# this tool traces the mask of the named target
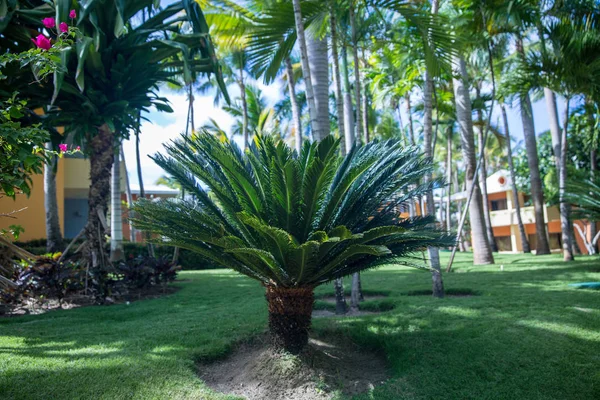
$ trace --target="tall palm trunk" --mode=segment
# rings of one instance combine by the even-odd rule
[[[593,115],[593,104],[592,100],[587,96],[585,100],[586,104],[586,114],[588,126],[591,135],[590,139],[592,143],[590,153],[590,177],[593,181],[598,175],[598,163],[597,144],[600,139],[597,137],[598,133],[596,131],[595,121]],[[590,221],[590,241],[594,241],[593,240],[597,234],[597,221]],[[597,252],[597,249],[593,242],[590,246],[593,246],[594,254]]]
[[[409,140],[411,145],[414,146],[416,143],[414,129],[414,125],[413,121],[412,112],[411,101],[410,92],[407,92],[405,96],[407,113],[408,115],[408,126]]]
[[[475,173],[477,168],[471,108],[471,104],[468,87],[466,86],[467,78],[466,64],[464,58],[456,56],[454,61],[456,70],[455,75],[459,77],[453,79],[456,107],[457,120],[460,128],[462,153],[465,164],[465,177],[468,189],[473,192],[469,208],[469,217],[472,233],[472,237],[473,257],[475,265],[488,264],[494,263],[494,257],[487,239],[483,213],[483,209],[481,193]]]
[[[567,98],[565,110],[564,125],[562,132],[560,147],[561,148],[560,155],[559,182],[559,192],[560,214],[563,248],[563,257],[564,261],[574,261],[573,243],[574,241],[573,234],[573,229],[570,220],[570,203],[565,199],[567,179],[567,157],[568,143],[567,138],[569,111],[570,98]]]
[[[330,5],[330,22],[331,44],[333,63],[333,72],[335,84],[336,110],[337,111],[339,136],[342,137],[345,133],[344,98],[343,100],[341,77],[339,60],[338,47],[337,24],[333,2]],[[341,145],[342,154],[346,154],[347,150],[346,145],[346,141],[342,139]]]
[[[294,12],[295,24],[301,57],[301,62],[304,80],[305,81],[307,101],[311,123],[311,130],[313,134],[313,137],[318,137],[320,129],[318,120],[311,74],[307,50],[307,46],[301,9],[300,0],[292,0]]]
[[[46,217],[45,221],[46,227],[46,251],[50,253],[58,252],[63,250],[63,239],[60,227],[56,187],[56,178],[57,156],[51,156],[50,160],[45,164],[44,171],[44,202]],[[45,144],[46,150],[53,150],[51,141]]]
[[[555,93],[550,88],[544,88],[544,94],[547,106],[550,125],[550,129],[552,141],[552,145],[556,169],[559,180],[563,169],[561,151],[562,153],[562,147],[561,130],[559,124]],[[573,232],[570,223],[564,224],[562,220],[566,218],[568,219],[568,215],[563,215],[565,211],[570,215],[570,207],[561,204],[559,207],[561,217],[561,229],[563,242],[564,256],[565,261],[569,261],[573,259],[573,246],[569,246],[569,250],[566,249],[566,243],[574,244]],[[566,232],[562,230],[566,228]],[[565,243],[565,238],[567,239]]]
[[[521,94],[521,119],[522,119],[526,150],[530,174],[529,181],[530,179],[531,194],[534,206],[537,244],[536,255],[550,254],[550,250],[544,216],[544,197],[542,187],[542,182],[540,173],[536,137],[532,111],[532,107],[529,94]]]
[[[356,112],[355,116],[356,128],[355,137],[359,140],[364,140],[363,135],[362,127],[360,122],[362,117],[361,108],[361,89],[360,64],[358,54],[358,42],[355,17],[356,19],[354,4],[351,4],[349,10],[349,17],[351,28],[351,36],[353,57],[355,77],[354,88],[355,86],[355,106]]]
[[[109,129],[108,125],[104,124],[98,128],[97,133],[88,140],[88,145],[90,153],[90,187],[88,199],[88,219],[84,230],[86,238],[86,245],[83,251],[91,270],[97,270],[108,263],[108,255],[106,251],[105,234],[105,220],[110,194],[110,185],[111,171],[114,157],[113,142],[113,134]]]
[[[482,201],[487,238],[493,252],[499,252],[494,237],[490,214],[488,193],[487,186],[487,164],[485,154],[485,149],[481,148],[484,146],[484,121],[482,112],[479,108],[477,111],[477,117],[479,122],[477,131],[478,131],[479,154],[483,155],[480,161],[481,164],[479,170],[479,180],[482,192]],[[476,84],[476,96],[477,100],[481,101],[480,89]]]
[[[119,261],[124,259],[123,242],[122,217],[121,194],[120,157],[120,146],[115,150],[112,168],[111,191],[111,205],[110,246],[110,261],[112,262]]]
[[[513,196],[512,201],[516,211],[516,216],[521,239],[522,247],[524,253],[530,253],[531,251],[521,215],[521,207],[519,202],[518,191],[516,184],[516,175],[514,169],[512,154],[512,147],[507,115],[505,105],[501,104],[503,123],[507,144],[507,153],[511,183],[511,188]]]
[[[453,140],[453,129],[451,125],[447,130],[447,136],[446,134],[447,144],[447,150],[446,173],[447,184],[446,205],[446,229],[449,233],[451,230],[451,208],[452,180],[453,174],[452,174]]]
[[[550,248],[547,235],[546,223],[544,217],[544,197],[542,187],[542,182],[540,173],[536,138],[532,107],[530,97],[528,93],[520,93],[520,111],[523,128],[527,156],[530,173],[530,180],[531,194],[534,206],[537,244],[536,255],[550,254]],[[517,41],[517,50],[521,58],[525,58],[522,41],[519,37]]]
[[[240,90],[240,96],[242,103],[242,131],[244,147],[244,150],[248,148],[249,146],[248,118],[248,109],[246,92],[246,88],[244,79],[243,68],[240,68],[239,74],[240,74],[238,85]]]
[[[125,173],[126,193],[127,201],[127,205],[129,220],[128,224],[129,226],[129,238],[130,242],[135,242],[136,240],[135,234],[135,230],[131,221],[131,208],[133,204],[133,199],[128,173],[123,147],[121,144],[120,149],[120,154],[124,167]]]
[[[423,128],[424,150],[425,157],[433,160],[433,124],[432,119],[434,91],[433,79],[431,71],[426,66],[425,77],[425,83],[423,92],[424,114]],[[444,298],[444,290],[440,262],[439,249],[434,247],[428,247],[428,253],[432,274],[432,289],[433,297],[440,298]],[[433,191],[429,190],[426,194],[426,215],[431,216],[435,216],[435,207]],[[437,14],[438,3],[437,0],[433,0],[432,5],[432,14]],[[424,177],[425,184],[431,182],[433,178],[430,171]]]
[[[188,113],[186,125],[186,137],[188,134],[188,129],[191,128],[192,134],[195,130],[194,115],[194,104],[193,85],[191,82],[188,86]]]
[[[363,107],[362,112],[362,121],[363,127],[362,127],[364,134],[365,139],[365,143],[368,143],[370,141],[369,122],[369,108],[370,110],[369,101],[369,95],[368,86],[366,80],[363,81],[362,102]],[[366,69],[367,63],[364,49],[363,47],[361,57],[362,55],[362,62]]]
[[[314,37],[309,35],[306,39],[308,58],[310,67],[315,106],[319,129],[313,136],[315,141],[320,141],[330,134],[329,109],[329,77],[328,52],[327,39]]]
[[[294,76],[293,70],[293,66],[290,58],[288,57],[285,61],[286,67],[286,71],[288,83],[288,88],[292,110],[292,117],[295,131],[296,135],[296,141],[295,145],[296,151],[300,154],[302,146],[302,124],[301,120],[300,109],[297,98],[296,94]]]
[[[351,149],[355,142],[355,131],[352,99],[350,91],[349,71],[347,57],[347,49],[345,45],[341,49],[342,57],[342,71],[344,87],[344,119],[345,117],[344,125],[345,131],[344,136],[345,146],[347,150]]]
[[[351,121],[347,120],[352,118],[352,108],[350,95],[348,91],[349,84],[348,80],[347,57],[345,50],[345,45],[342,53],[344,58],[343,62],[344,68],[344,94],[342,94],[342,74],[340,73],[336,13],[334,7],[334,2],[330,2],[330,23],[331,43],[333,62],[333,72],[334,76],[338,122],[339,135],[345,137],[341,142],[341,152],[344,156],[354,143]],[[342,278],[337,278],[334,283],[336,306],[336,314],[340,315],[347,313],[347,306]],[[348,100],[349,104],[346,104]]]
[[[145,194],[143,178],[142,173],[140,152],[139,143],[140,140],[139,135],[140,134],[139,127],[139,115],[138,117],[138,127],[135,132],[136,140],[136,156],[137,170],[139,186],[139,193],[138,198],[145,198]],[[144,239],[146,242],[149,256],[154,257],[155,255],[154,248],[153,244],[149,242],[150,236],[148,232],[144,232]]]

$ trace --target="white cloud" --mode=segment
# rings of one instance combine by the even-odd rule
[[[186,94],[169,92],[160,94],[169,99],[174,112],[169,114],[156,112],[152,112],[146,116],[151,121],[155,121],[154,123],[146,121],[142,123],[140,139],[140,155],[143,178],[146,185],[154,184],[157,179],[164,174],[163,170],[147,156],[163,150],[162,144],[177,138],[185,129],[188,106]],[[196,96],[194,106],[196,128],[208,122],[209,118],[213,118],[221,127],[227,131],[233,122],[230,116],[218,107],[214,106],[212,96]],[[131,186],[138,187],[135,145],[135,137],[133,136],[127,141],[123,142],[126,163]]]

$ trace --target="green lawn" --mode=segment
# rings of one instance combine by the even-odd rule
[[[566,285],[571,282],[600,281],[600,261],[583,257],[567,266],[556,256],[497,255],[498,266],[472,267],[468,255],[459,255],[455,273],[444,275],[446,288],[476,290],[480,295],[436,300],[426,296],[405,296],[406,292],[430,288],[430,274],[402,267],[390,266],[363,274],[363,288],[388,293],[389,299],[376,301],[371,307],[394,305],[394,309],[379,315],[355,318],[315,320],[314,327],[318,332],[332,331],[387,355],[392,377],[385,385],[359,399],[597,399],[600,392],[600,291],[571,289]],[[0,399],[224,399],[229,397],[211,392],[196,375],[194,364],[197,359],[225,355],[233,342],[262,333],[266,326],[267,314],[261,286],[249,279],[224,270],[184,272],[180,276],[180,292],[164,298],[108,307],[92,307],[0,320]],[[330,284],[319,289],[318,294],[332,293]]]

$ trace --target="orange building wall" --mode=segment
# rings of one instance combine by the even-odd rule
[[[23,211],[18,212],[13,215],[14,218],[8,218],[4,217],[0,218],[0,229],[6,229],[11,225],[19,225],[23,227],[24,231],[19,237],[19,241],[24,241],[46,238],[45,221],[44,191],[43,174],[37,174],[32,176],[32,181],[31,194],[29,198],[22,194],[17,196],[15,200],[8,197],[0,198],[0,213],[7,213],[25,208]],[[59,221],[61,232],[64,232],[64,182],[65,176],[64,163],[60,162],[58,164],[56,179],[57,198],[59,213]]]

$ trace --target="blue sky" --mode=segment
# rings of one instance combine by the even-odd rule
[[[162,144],[178,137],[185,129],[187,113],[187,100],[185,94],[161,89],[161,94],[169,99],[174,113],[152,112],[147,115],[150,121],[142,123],[140,146],[142,170],[145,185],[153,185],[164,172],[147,156],[163,150]],[[226,131],[233,123],[230,117],[220,107],[213,104],[213,97],[209,95],[205,96],[196,95],[194,110],[196,128],[202,125],[212,118]],[[135,156],[135,144],[133,139],[124,143],[124,149],[126,162],[131,185],[135,188],[139,186],[137,175]],[[540,133],[549,130],[549,125],[544,98],[533,104],[536,133]],[[517,142],[521,142],[523,137],[521,121],[517,104],[512,108],[508,109],[509,126],[512,136]],[[264,96],[270,104],[274,104],[281,94],[282,86],[281,82],[276,82],[269,86],[259,85],[263,91]],[[559,97],[558,102],[559,115],[562,115],[564,108],[564,101]],[[493,115],[493,124],[499,121],[500,115],[499,110]],[[230,94],[233,99],[237,94],[233,87]]]

